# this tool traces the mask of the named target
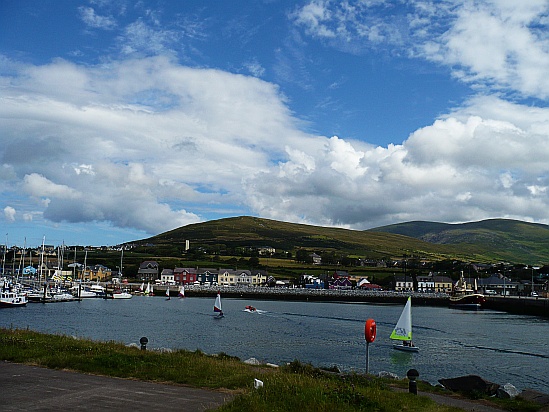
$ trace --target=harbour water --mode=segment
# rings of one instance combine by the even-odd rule
[[[366,366],[366,346],[364,328],[366,319],[373,318],[377,325],[377,338],[369,347],[369,373],[388,371],[404,378],[409,368],[418,369],[421,379],[437,384],[438,379],[474,374],[499,384],[511,383],[521,390],[529,387],[549,394],[549,320],[542,318],[485,310],[474,312],[438,307],[413,306],[414,343],[421,348],[418,353],[405,353],[394,350],[389,336],[404,306],[363,303],[346,303],[227,299],[223,300],[224,319],[213,320],[213,299],[189,297],[185,299],[135,296],[127,300],[85,299],[81,301],[50,304],[29,304],[25,307],[0,310],[0,327],[27,328],[38,331],[109,341],[138,344],[142,336],[149,338],[148,348],[163,348],[197,350],[212,354],[223,352],[245,360],[252,357],[264,362],[281,364],[295,360],[321,367],[337,366],[340,370],[364,373]],[[259,310],[253,314],[243,311],[247,304]]]

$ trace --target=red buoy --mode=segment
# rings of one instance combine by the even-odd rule
[[[373,343],[376,337],[376,325],[375,320],[371,319],[368,319],[365,324],[365,338],[368,343]]]

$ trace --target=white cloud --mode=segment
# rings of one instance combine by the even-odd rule
[[[343,2],[324,0],[312,0],[294,11],[290,16],[293,22],[309,36],[323,40],[335,48],[359,53],[372,49],[384,49],[392,53],[407,55],[432,61],[449,68],[455,77],[477,88],[496,88],[502,91],[518,92],[524,96],[545,99],[549,97],[549,83],[545,80],[549,67],[549,4],[546,0],[518,1],[477,1],[447,0],[442,2],[431,0],[406,2],[397,6],[389,2],[356,0]]]
[[[200,214],[218,207],[246,209],[246,197],[241,194],[241,179],[263,169],[272,157],[283,156],[285,143],[298,139],[297,149],[306,146],[307,137],[292,126],[297,122],[291,116],[278,89],[271,84],[252,78],[214,70],[188,69],[161,57],[114,62],[104,66],[84,67],[57,60],[48,65],[21,67],[18,80],[2,95],[0,131],[6,139],[0,153],[6,169],[11,171],[14,192],[20,189],[38,202],[34,207],[44,207],[44,217],[52,221],[109,221],[121,227],[134,227],[153,234],[201,220]],[[191,206],[200,212],[187,211]],[[64,87],[58,87],[64,79]]]
[[[413,133],[403,145],[391,145],[387,148],[367,147],[358,142],[332,138],[319,148],[312,145],[306,153],[290,156],[288,160],[247,182],[247,191],[255,195],[250,199],[259,214],[277,219],[322,224],[337,224],[362,228],[408,220],[437,220],[451,222],[475,220],[493,217],[508,217],[547,222],[545,209],[549,206],[549,198],[545,189],[549,183],[549,165],[545,160],[549,155],[549,133],[544,127],[549,121],[549,109],[532,109],[493,98],[480,98],[471,100],[469,105]]]
[[[123,34],[118,38],[122,46],[122,53],[126,55],[155,55],[168,53],[172,51],[174,47],[177,47],[177,43],[181,36],[180,31],[162,29],[146,24],[142,19],[130,24],[124,28]]]
[[[106,30],[111,30],[115,28],[117,24],[113,17],[107,16],[101,16],[95,13],[94,8],[81,6],[78,9],[82,20],[86,25],[92,28],[98,28]]]
[[[263,76],[265,72],[265,68],[258,62],[255,59],[244,64],[245,68],[249,71],[250,74],[256,77],[261,77]]]
[[[6,206],[4,209],[4,216],[6,220],[10,222],[14,222],[16,218],[16,211],[13,207],[9,206]]]
[[[32,174],[24,176],[24,190],[32,196],[36,197],[57,198],[63,200],[80,199],[82,194],[66,185],[60,184],[56,184],[43,176],[33,172]]]
[[[525,2],[478,2],[464,3],[456,8],[455,16],[449,29],[441,36],[432,41],[438,45],[435,49],[431,43],[425,51],[425,56],[442,64],[462,69],[453,72],[467,82],[478,83],[485,83],[502,88],[510,88],[518,91],[525,95],[543,98],[549,97],[549,87],[545,79],[549,64],[549,34],[545,17],[549,11],[549,2],[542,0]]]
[[[1,79],[6,86],[0,99],[0,136],[4,136],[0,154],[5,176],[1,192],[4,199],[18,192],[30,196],[17,211],[27,220],[38,214],[52,222],[107,222],[119,228],[133,228],[153,234],[203,220],[206,214],[230,210],[237,214],[254,214],[274,219],[358,228],[364,228],[407,220],[465,221],[493,217],[516,217],[545,222],[547,218],[549,175],[549,109],[533,108],[507,102],[495,97],[477,97],[430,124],[415,131],[403,144],[377,147],[355,140],[305,134],[287,106],[285,98],[276,85],[254,78],[216,70],[186,68],[165,57],[120,60],[97,66],[81,66],[60,60],[41,66],[19,66],[12,80]],[[65,73],[64,88],[58,90]]]

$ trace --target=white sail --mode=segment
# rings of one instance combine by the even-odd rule
[[[185,293],[184,286],[181,286],[179,292],[179,294],[178,294],[180,298],[184,298],[185,297]]]
[[[151,291],[151,287],[149,282],[145,291],[145,295],[149,295]]]
[[[223,315],[223,313],[221,305],[221,298],[219,293],[218,292],[214,305],[214,312],[218,312],[220,314],[218,315]]]
[[[397,323],[390,336],[390,339],[396,340],[407,341],[412,341],[412,329],[411,306],[411,297],[408,297],[406,304]]]

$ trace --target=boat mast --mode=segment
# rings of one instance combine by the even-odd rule
[[[44,252],[45,236],[43,236],[43,240],[42,245],[40,262],[39,279],[39,283],[43,282],[42,281],[42,277],[44,258]]]
[[[8,239],[8,235],[6,232],[6,241],[4,247],[3,257],[2,274],[3,278],[5,275],[5,264],[7,248]]]
[[[123,271],[123,253],[124,249],[122,245],[121,251],[120,266],[119,271],[119,275],[120,281],[122,281]]]
[[[21,275],[21,277],[23,273],[22,273],[24,266],[25,259],[24,257],[26,253],[26,236],[24,239],[24,246],[23,251],[21,255],[20,263],[19,267],[19,271],[18,275]]]
[[[74,246],[74,253],[73,270],[73,280],[76,281],[76,246]]]
[[[82,275],[82,280],[84,280],[84,278],[87,268],[87,250],[86,248],[85,252],[84,267]]]

